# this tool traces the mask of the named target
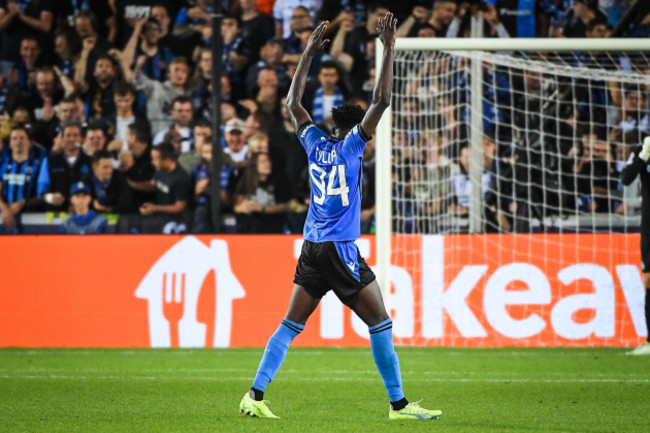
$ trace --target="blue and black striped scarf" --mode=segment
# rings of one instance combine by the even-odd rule
[[[315,124],[321,123],[329,117],[329,113],[325,114],[323,111],[323,98],[324,96],[322,86],[316,92],[313,104],[312,115],[313,120]],[[343,94],[340,89],[336,86],[334,96],[334,102],[332,108],[336,108],[344,103],[344,98]]]

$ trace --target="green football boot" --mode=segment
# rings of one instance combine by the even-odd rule
[[[252,398],[248,391],[243,397],[239,405],[240,413],[247,416],[262,418],[281,419],[272,413],[268,407],[265,401],[257,401]]]
[[[391,406],[389,413],[389,419],[394,420],[403,420],[407,419],[416,420],[438,420],[443,412],[439,410],[431,410],[423,408],[417,404],[420,402],[412,402],[400,410],[393,410]]]

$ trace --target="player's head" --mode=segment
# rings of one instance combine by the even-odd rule
[[[365,114],[365,110],[361,106],[350,103],[346,103],[338,107],[332,109],[332,115],[333,125],[332,127],[333,135],[341,138],[345,136],[353,127],[361,122]],[[369,135],[373,132],[371,131],[363,131]]]

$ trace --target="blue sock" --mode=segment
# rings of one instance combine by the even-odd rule
[[[391,318],[379,324],[369,328],[372,353],[377,367],[383,380],[386,389],[391,403],[405,398],[402,389],[402,385],[399,361],[393,345],[392,336],[392,323]]]
[[[290,344],[295,337],[304,329],[304,326],[284,318],[278,329],[269,340],[266,347],[253,384],[254,389],[264,392],[267,386],[273,379],[285,358]]]

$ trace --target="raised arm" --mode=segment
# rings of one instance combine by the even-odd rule
[[[387,12],[384,17],[379,18],[377,30],[379,34],[379,38],[383,45],[383,57],[381,69],[377,78],[373,94],[372,102],[361,123],[361,126],[364,132],[369,135],[375,130],[384,111],[390,105],[391,99],[393,79],[393,60],[394,54],[393,50],[395,41],[397,19],[393,17],[392,12]]]
[[[137,46],[144,27],[147,22],[148,18],[142,18],[136,24],[130,38],[127,43],[122,53],[122,57],[127,61],[129,68],[134,63]]]
[[[296,131],[305,123],[312,121],[311,117],[301,103],[309,71],[313,57],[330,41],[326,39],[322,39],[328,23],[326,20],[315,29],[310,37],[296,69],[288,94],[286,103],[290,117]]]

